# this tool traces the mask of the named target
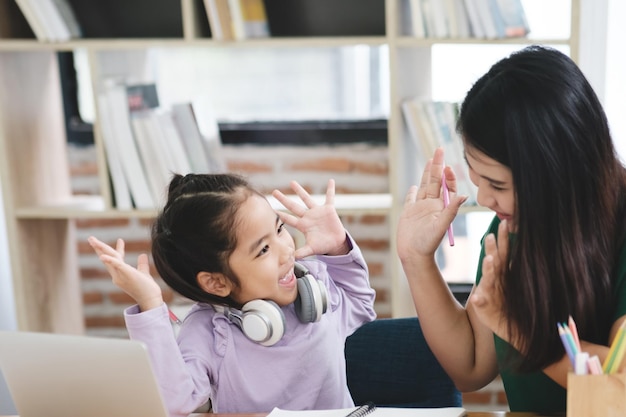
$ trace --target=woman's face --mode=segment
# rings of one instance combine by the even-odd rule
[[[478,187],[477,194],[477,201],[479,205],[493,210],[501,220],[507,220],[509,231],[512,232],[516,231],[517,227],[515,192],[511,170],[506,166],[489,157],[480,151],[466,144],[465,147],[465,156],[469,169],[469,175],[472,182]]]
[[[256,299],[262,299],[271,300],[282,306],[287,305],[295,301],[297,294],[296,278],[294,274],[295,254],[295,245],[292,237],[266,199],[257,195],[253,195],[242,204],[237,213],[237,246],[229,258],[229,265],[234,274],[238,277],[240,286],[232,290],[231,297],[242,305],[249,301]]]

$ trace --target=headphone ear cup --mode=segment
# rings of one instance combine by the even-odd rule
[[[296,313],[300,321],[304,323],[315,322],[319,321],[322,315],[327,309],[328,296],[327,291],[323,283],[313,278],[309,273],[297,279],[298,295],[295,301],[295,305]]]
[[[277,304],[270,300],[252,300],[242,307],[242,313],[241,328],[244,334],[250,339],[264,346],[271,346],[278,342],[284,335],[285,327],[285,320],[283,312]]]

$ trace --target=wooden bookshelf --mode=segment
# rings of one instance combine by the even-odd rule
[[[389,215],[391,251],[395,254],[395,228],[408,184],[414,182],[409,135],[404,125],[400,104],[404,98],[416,95],[429,96],[431,85],[431,47],[440,43],[476,44],[543,43],[569,45],[573,58],[578,58],[578,23],[580,0],[572,0],[571,37],[565,40],[502,39],[498,40],[462,39],[449,40],[413,38],[402,33],[400,23],[406,0],[384,0],[384,32],[330,35],[314,33],[239,41],[217,41],[212,39],[202,0],[181,0],[175,11],[160,15],[155,20],[169,18],[177,21],[162,21],[163,32],[149,24],[154,12],[171,7],[171,0],[118,0],[105,3],[117,15],[124,14],[131,21],[134,12],[136,25],[133,33],[93,26],[83,27],[88,36],[63,42],[41,42],[22,27],[13,33],[2,33],[0,39],[0,172],[19,329],[23,330],[74,333],[84,332],[74,221],[83,218],[152,218],[156,211],[144,210],[118,211],[110,205],[111,193],[100,131],[96,122],[95,136],[102,195],[91,198],[76,197],[71,194],[57,57],[57,52],[81,49],[88,50],[95,92],[105,64],[124,68],[123,62],[115,62],[118,53],[156,48],[278,48],[329,47],[367,45],[374,46],[387,45],[389,52],[390,113],[388,123],[389,163],[389,193],[381,195],[359,195],[336,198],[340,213],[372,213]],[[392,303],[394,316],[412,315],[414,311],[400,263],[395,261],[392,267]],[[24,20],[17,7],[7,7],[7,0],[0,0],[0,10],[9,12],[16,21]],[[95,0],[73,0],[69,2],[78,11],[98,4]],[[313,0],[330,8],[328,13],[334,15],[336,0]],[[312,0],[296,0],[311,7]],[[116,33],[130,33],[121,38]]]

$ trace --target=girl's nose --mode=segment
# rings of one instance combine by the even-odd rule
[[[284,244],[281,250],[281,255],[280,259],[281,263],[285,263],[290,262],[293,260],[295,250],[293,246],[288,244]]]

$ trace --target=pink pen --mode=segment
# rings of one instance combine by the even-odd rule
[[[172,310],[168,309],[169,317],[171,321],[179,325],[183,324],[182,323],[182,321],[174,314]]]
[[[445,178],[445,175],[442,169],[442,182],[443,196],[444,208],[449,206],[450,201],[449,192]],[[452,222],[449,226],[447,231],[449,244],[450,246],[454,246],[454,240],[453,227]]]

